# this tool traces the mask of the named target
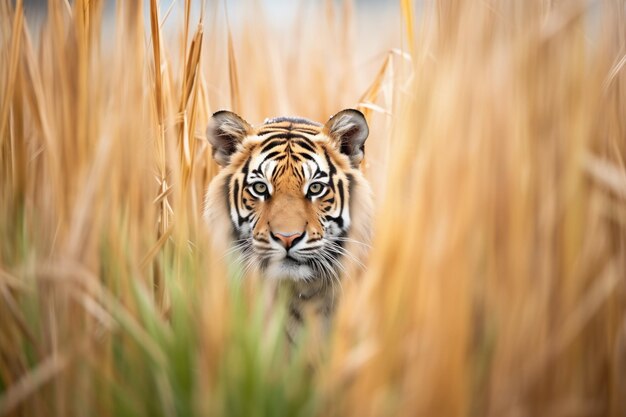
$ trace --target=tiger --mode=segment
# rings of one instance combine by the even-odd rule
[[[334,115],[324,124],[300,117],[280,117],[268,119],[255,128],[234,112],[222,110],[212,114],[205,134],[212,148],[212,157],[221,168],[209,184],[205,198],[204,217],[215,245],[226,253],[235,251],[246,263],[245,267],[255,269],[263,279],[274,280],[287,294],[287,335],[293,343],[306,318],[312,314],[320,318],[325,332],[329,329],[332,315],[336,308],[343,277],[363,267],[371,236],[372,190],[361,169],[365,142],[369,135],[369,128],[363,113],[354,109],[345,109]]]

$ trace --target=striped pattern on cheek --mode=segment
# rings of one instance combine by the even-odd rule
[[[233,174],[229,180],[229,193],[228,197],[229,205],[229,212],[233,226],[239,239],[249,237],[251,229],[250,221],[255,211],[255,202],[246,189],[246,184],[245,179],[249,168],[250,160],[247,160],[241,170]]]
[[[323,206],[323,222],[326,233],[332,236],[337,236],[345,233],[349,228],[351,222],[349,208],[349,199],[350,185],[352,181],[352,176],[343,172],[338,170],[326,151],[325,156],[329,169],[330,180],[329,185],[333,191],[332,196],[328,197]]]

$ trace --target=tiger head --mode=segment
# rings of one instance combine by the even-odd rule
[[[214,159],[223,168],[210,184],[206,197],[205,216],[212,236],[237,252],[244,266],[258,269],[264,277],[310,281],[318,278],[334,280],[339,278],[349,262],[360,263],[369,239],[371,196],[370,188],[359,168],[364,155],[364,144],[369,132],[363,113],[349,109],[336,114],[324,125],[306,119],[282,117],[268,120],[255,128],[233,112],[219,111],[212,116],[207,131]]]

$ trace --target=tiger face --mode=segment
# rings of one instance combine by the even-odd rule
[[[210,184],[206,200],[205,216],[212,230],[212,236],[222,239],[227,235],[232,251],[238,251],[245,267],[257,268],[265,277],[308,282],[315,279],[336,280],[346,268],[346,260],[359,262],[369,234],[370,189],[359,168],[364,152],[364,144],[368,134],[368,126],[362,114],[356,110],[344,110],[331,118],[325,125],[299,118],[279,118],[268,120],[256,129],[232,112],[221,111],[214,114],[207,130],[207,136],[212,147],[213,157],[223,168]]]

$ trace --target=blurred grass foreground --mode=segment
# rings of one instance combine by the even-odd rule
[[[248,0],[240,7],[216,1],[49,1],[44,16],[34,23],[21,1],[0,0],[0,415],[51,416],[214,416],[625,416],[626,409],[626,9],[623,1],[472,0],[385,3],[345,1],[264,3]],[[347,277],[330,339],[317,354],[285,346],[280,313],[268,313],[266,285],[253,278],[243,278],[207,243],[211,233],[201,219],[203,192],[217,170],[203,133],[211,112],[224,108],[236,111],[255,124],[272,115],[299,115],[322,121],[344,107],[360,107],[372,125],[364,169],[376,192],[375,234],[368,263],[358,276]]]

